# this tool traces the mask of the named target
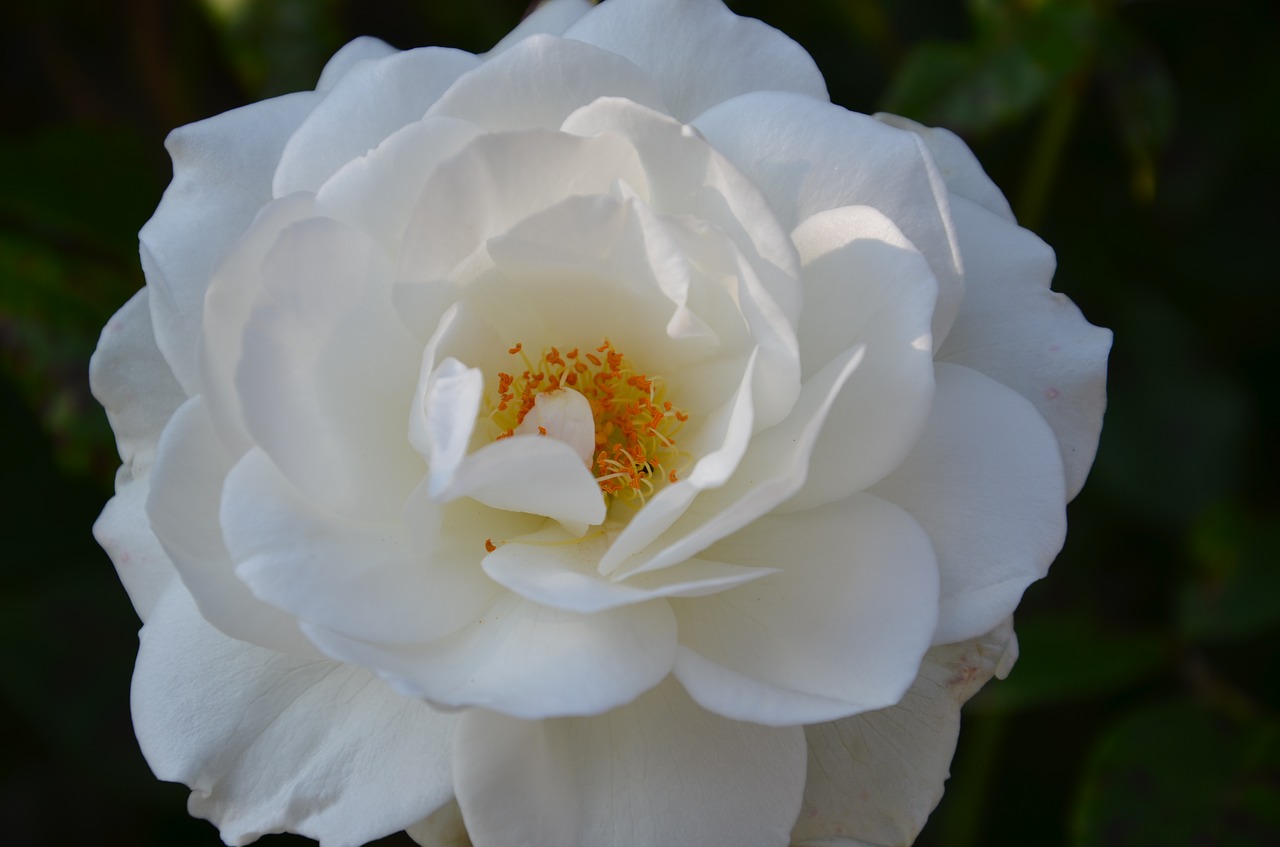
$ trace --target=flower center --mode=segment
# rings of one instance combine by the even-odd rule
[[[486,399],[489,420],[496,430],[495,440],[512,436],[542,396],[566,389],[579,392],[589,403],[594,424],[593,469],[602,492],[614,499],[642,502],[662,484],[675,481],[691,457],[677,449],[676,436],[689,416],[665,398],[665,384],[660,377],[650,377],[636,369],[607,339],[592,351],[547,349],[534,361],[518,342],[507,351],[524,368],[512,367],[513,373],[500,372],[496,395]],[[546,428],[539,426],[539,434],[547,435]]]

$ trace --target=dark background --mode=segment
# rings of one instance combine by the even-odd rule
[[[1115,329],[1108,414],[1098,461],[1085,491],[1071,506],[1068,544],[1048,579],[1031,587],[1017,616],[1023,656],[1008,682],[991,685],[969,705],[949,792],[918,843],[951,847],[1054,845],[1271,845],[1280,843],[1280,544],[1276,231],[1280,190],[1280,5],[1267,0],[1108,2],[1104,0],[794,0],[729,3],[790,33],[816,57],[836,102],[860,111],[891,110],[960,131],[1012,201],[1020,219],[1059,251],[1056,288],[1069,294],[1093,322]],[[0,646],[0,833],[15,845],[218,844],[213,827],[185,816],[186,788],[154,781],[137,750],[128,716],[128,690],[138,623],[108,561],[88,535],[118,463],[105,417],[88,393],[86,366],[102,324],[142,284],[135,234],[154,208],[171,172],[161,143],[168,129],[275,93],[312,86],[326,56],[355,34],[374,34],[399,47],[439,44],[484,51],[521,17],[525,0],[455,2],[49,0],[6,3],[0,14],[0,376]],[[267,844],[304,843],[275,835]]]

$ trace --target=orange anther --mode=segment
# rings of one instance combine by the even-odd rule
[[[677,474],[675,470],[671,470],[668,475],[668,480],[672,483],[678,482]]]
[[[497,549],[495,544],[493,543],[491,539],[485,539],[485,547],[486,551],[492,553]]]
[[[517,342],[513,347],[508,349],[508,353],[514,355],[519,353],[522,349],[522,343]]]
[[[540,436],[547,436],[547,431],[544,426],[538,426],[537,428]]]

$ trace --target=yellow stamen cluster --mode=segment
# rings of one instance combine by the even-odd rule
[[[689,416],[665,399],[662,380],[636,371],[625,357],[606,340],[592,351],[579,351],[578,347],[563,353],[555,346],[543,351],[535,363],[517,342],[507,353],[522,360],[525,368],[518,374],[499,372],[496,400],[488,400],[490,420],[498,430],[497,439],[512,436],[541,394],[567,388],[580,392],[589,402],[595,426],[594,468],[598,484],[605,494],[628,499],[637,498],[641,501],[664,482],[675,482],[679,479],[673,462],[682,457],[676,446],[675,436]],[[540,434],[546,435],[545,428],[539,427]]]

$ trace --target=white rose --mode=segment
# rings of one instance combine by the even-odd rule
[[[781,34],[709,0],[554,0],[483,57],[438,47],[398,52],[371,38],[351,42],[328,63],[315,90],[257,103],[173,132],[174,180],[140,238],[147,285],[105,328],[91,376],[117,434],[125,467],[97,528],[144,623],[132,698],[138,739],[156,775],[192,786],[191,813],[214,821],[230,845],[285,829],[350,846],[405,828],[422,844],[509,845],[758,845],[910,842],[939,797],[956,736],[959,704],[1016,656],[1009,619],[1025,586],[1044,574],[1064,539],[1064,505],[1080,488],[1097,446],[1109,338],[1050,288],[1052,251],[1015,223],[1003,198],[955,135],[834,107],[808,54]]]

